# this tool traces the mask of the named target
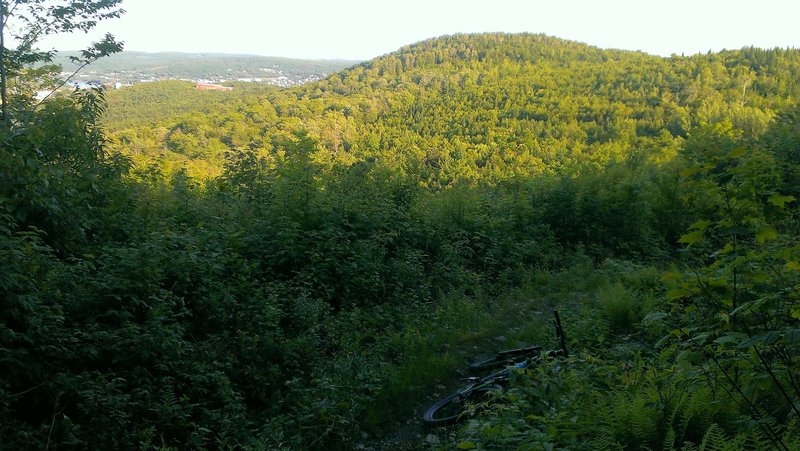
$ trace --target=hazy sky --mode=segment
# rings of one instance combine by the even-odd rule
[[[357,0],[123,0],[123,6],[128,12],[121,18],[104,23],[93,35],[64,35],[49,39],[40,47],[70,50],[82,48],[101,32],[110,31],[126,43],[126,50],[241,53],[302,58],[368,59],[396,50],[402,46],[437,36],[462,32],[534,32],[580,41],[604,48],[640,50],[659,55],[703,53],[752,45],[765,48],[782,47],[800,48],[800,0],[429,0],[402,0],[389,2]]]

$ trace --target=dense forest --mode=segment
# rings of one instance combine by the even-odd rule
[[[24,119],[0,129],[0,448],[123,449],[680,449],[685,450],[800,449],[800,126],[800,50],[754,48],[669,58],[593,47],[542,35],[454,35],[421,42],[297,88],[245,86],[230,92],[197,91],[192,84],[175,81],[139,85],[114,92],[79,91],[30,109]],[[571,357],[513,374],[511,387],[461,426],[427,431],[416,422],[426,404],[450,391],[468,359],[509,346],[534,343],[556,346],[549,322],[551,308],[561,311]]]

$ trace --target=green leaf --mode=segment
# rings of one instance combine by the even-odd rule
[[[722,345],[734,343],[746,338],[748,337],[744,334],[735,332],[731,332],[725,334],[714,340],[714,343]]]
[[[473,442],[465,441],[464,442],[460,442],[457,446],[458,449],[477,449],[477,445]]]
[[[669,290],[666,295],[667,299],[671,301],[683,298],[692,293],[691,291],[683,287],[678,288],[673,288]]]
[[[781,341],[785,344],[790,345],[797,345],[800,341],[800,329],[788,329],[784,331],[784,335]]]
[[[800,263],[793,261],[788,261],[785,266],[787,270],[796,271],[800,271]]]
[[[766,334],[765,335],[764,343],[767,345],[771,345],[778,341],[781,337],[781,333],[778,331],[771,331]]]
[[[703,239],[703,233],[702,229],[697,231],[691,232],[682,236],[679,240],[680,243],[688,244],[689,246]]]
[[[764,341],[764,337],[762,336],[756,336],[743,341],[739,344],[739,348],[744,349],[748,348],[757,344],[765,342]]]
[[[697,165],[684,169],[680,171],[680,176],[684,177],[688,177],[687,178],[704,171],[704,167]]]
[[[746,154],[747,148],[743,146],[734,149],[729,153],[729,157],[732,158],[738,158]]]
[[[696,344],[701,344],[699,345],[705,344],[705,343],[709,336],[711,336],[711,332],[703,332],[701,333],[694,335],[696,336],[691,337],[691,341]]]
[[[773,240],[778,238],[778,233],[772,228],[768,227],[764,227],[759,230],[756,236],[757,241],[760,245],[769,240]]]
[[[723,248],[711,255],[715,257],[721,255],[727,255],[733,252],[734,248],[732,244],[730,243],[726,243]]]
[[[711,221],[705,220],[700,220],[690,225],[690,230],[694,230],[705,231],[712,223]]]
[[[731,317],[735,316],[740,313],[745,313],[759,308],[767,302],[767,298],[761,298],[756,300],[743,303],[740,305],[730,313]]]
[[[739,344],[739,348],[744,349],[760,344],[768,346],[773,344],[781,338],[780,332],[776,331],[770,331],[765,334],[749,338]]]
[[[782,196],[777,194],[769,197],[768,201],[769,203],[778,207],[783,208],[786,203],[792,202],[797,199],[793,196]]]
[[[676,364],[678,368],[684,369],[688,369],[692,367],[694,362],[697,362],[699,354],[693,351],[688,350],[684,350],[679,352],[675,359]]]
[[[643,319],[643,322],[653,322],[660,321],[669,316],[665,313],[661,312],[653,312],[649,314]]]

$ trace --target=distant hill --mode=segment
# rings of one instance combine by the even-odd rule
[[[216,174],[224,163],[225,152],[234,149],[253,149],[267,156],[273,153],[276,144],[299,129],[309,132],[329,158],[348,163],[377,158],[418,176],[426,187],[445,187],[460,181],[495,181],[517,176],[572,173],[632,158],[669,159],[694,128],[727,122],[741,135],[752,138],[765,132],[773,118],[800,97],[800,52],[795,50],[765,50],[752,48],[688,57],[663,58],[640,52],[608,50],[543,35],[482,34],[449,36],[424,41],[335,73],[318,82],[293,88],[245,92],[245,85],[231,93],[195,92],[193,84],[158,84],[120,91],[109,97],[109,109],[104,121],[111,136],[121,138],[112,148],[142,156],[157,155],[183,165],[205,165],[217,167],[205,175]]]
[[[91,80],[98,79],[105,82],[115,80],[126,84],[169,79],[228,81],[232,80],[257,81],[282,86],[293,86],[321,79],[330,74],[356,64],[356,61],[336,60],[308,60],[248,55],[209,53],[185,53],[167,52],[161,53],[123,52],[97,61],[82,71],[78,76],[78,80]],[[64,72],[71,72],[78,67],[68,58],[78,52],[62,52],[57,55],[55,62],[62,65]]]

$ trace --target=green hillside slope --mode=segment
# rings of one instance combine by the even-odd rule
[[[454,35],[421,42],[289,90],[243,83],[226,92],[201,91],[185,81],[144,84],[113,92],[78,91],[16,114],[0,128],[0,449],[579,449],[800,449],[800,182],[800,51],[752,49],[672,58],[598,48],[541,35]],[[467,360],[525,344],[557,345],[549,325],[551,307],[560,310],[570,356],[513,372],[505,391],[477,400],[460,427],[425,429],[420,418],[426,406],[456,390]]]
[[[429,186],[444,186],[458,180],[497,180],[514,174],[570,173],[587,164],[597,166],[643,152],[657,158],[695,126],[727,120],[750,137],[762,133],[771,119],[799,95],[800,56],[797,51],[751,49],[685,58],[662,58],[634,52],[608,51],[540,35],[490,35],[446,37],[424,42],[333,75],[319,83],[244,100],[239,106],[216,106],[212,113],[158,120],[159,130],[127,130],[128,140],[138,136],[151,142],[150,153],[175,149],[168,141],[187,119],[203,130],[206,144],[176,151],[191,159],[196,154],[219,161],[223,149],[256,148],[269,154],[272,140],[302,128],[309,131],[336,160],[353,161],[374,157],[385,159],[422,178]],[[110,110],[115,113],[117,98],[111,98]]]

